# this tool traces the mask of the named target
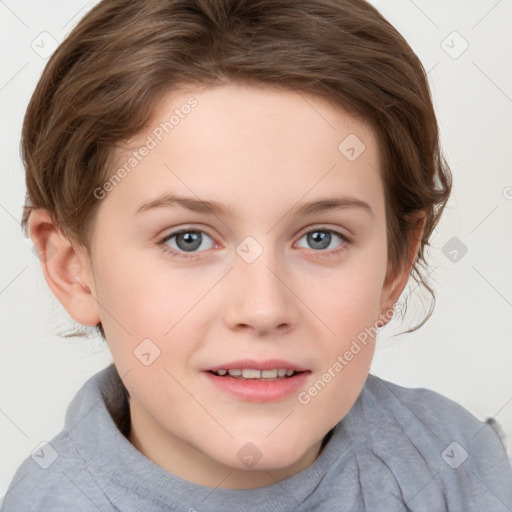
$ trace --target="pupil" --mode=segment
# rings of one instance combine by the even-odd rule
[[[329,246],[331,239],[331,234],[326,231],[315,231],[308,234],[308,241],[314,248],[319,249],[324,249]],[[321,245],[315,247],[315,244]]]
[[[181,250],[188,251],[192,251],[198,248],[201,244],[202,238],[200,233],[191,231],[192,232],[188,232],[180,233],[176,238],[176,243]],[[183,246],[180,242],[186,242]]]

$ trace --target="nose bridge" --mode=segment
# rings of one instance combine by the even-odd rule
[[[258,331],[268,331],[284,325],[291,326],[297,320],[296,307],[292,294],[285,284],[286,278],[281,258],[274,247],[267,241],[261,244],[253,237],[249,236],[236,247],[236,256],[232,276],[232,281],[235,291],[231,294],[232,300],[228,307],[227,320],[232,327],[243,325],[249,326]]]
[[[244,291],[247,295],[243,298],[247,300],[251,296],[258,299],[261,303],[261,307],[265,307],[265,302],[270,299],[276,300],[283,295],[283,284],[276,274],[279,274],[281,268],[279,255],[276,253],[276,249],[272,247],[270,242],[265,242],[265,247],[258,242],[252,237],[247,237],[236,249],[238,257],[235,265],[236,279],[243,283]]]

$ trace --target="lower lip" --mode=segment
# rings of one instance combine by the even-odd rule
[[[225,376],[218,376],[209,372],[203,372],[210,381],[224,391],[244,400],[259,402],[266,402],[277,401],[297,392],[301,386],[303,386],[310,373],[309,371],[304,371],[293,376],[274,381],[266,381],[254,379],[244,379]]]

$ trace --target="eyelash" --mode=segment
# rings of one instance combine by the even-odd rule
[[[193,260],[201,257],[201,253],[207,251],[191,252],[188,256],[184,256],[185,252],[178,252],[166,245],[166,242],[183,233],[191,232],[195,232],[208,235],[213,241],[213,237],[203,230],[191,228],[186,228],[173,232],[167,235],[161,240],[158,243],[164,253],[169,255],[174,258],[179,258],[187,260]],[[318,231],[332,233],[339,237],[342,241],[341,245],[336,249],[330,251],[320,250],[316,251],[312,249],[313,253],[317,253],[314,257],[325,257],[329,258],[339,256],[337,255],[346,249],[346,245],[351,243],[351,240],[345,235],[335,230],[319,227],[317,227],[303,233],[298,240],[311,233]]]

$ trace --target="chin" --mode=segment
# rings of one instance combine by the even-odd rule
[[[216,460],[226,465],[237,469],[248,470],[284,470],[295,465],[302,466],[304,462],[303,459],[306,455],[310,465],[318,453],[308,453],[316,443],[306,444],[303,436],[299,441],[286,435],[278,436],[271,440],[272,433],[269,438],[261,440],[261,437],[251,439],[248,435],[243,442],[233,441],[227,449],[221,454],[214,454],[222,456]]]

